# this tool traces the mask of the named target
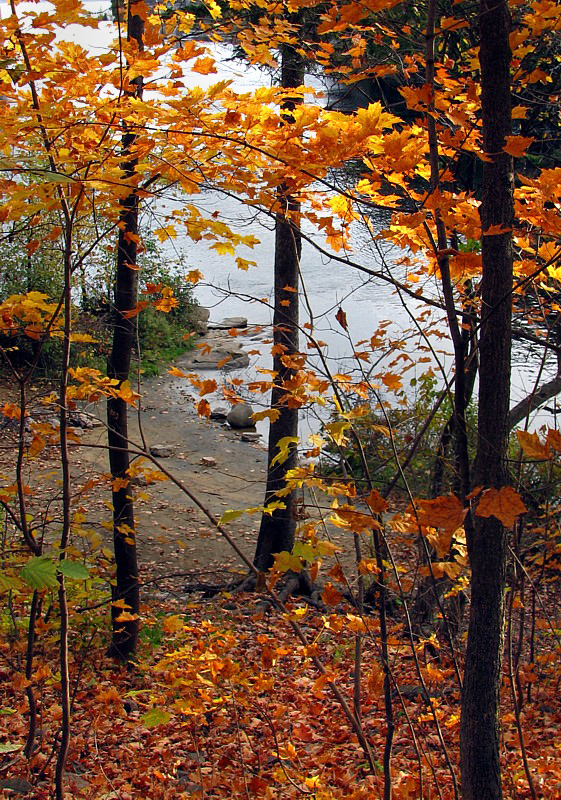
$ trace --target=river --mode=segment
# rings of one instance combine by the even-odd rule
[[[419,356],[427,357],[416,329],[422,310],[420,302],[400,297],[388,282],[368,277],[329,258],[329,249],[321,239],[316,239],[323,252],[304,241],[301,263],[302,284],[304,289],[301,310],[301,323],[312,323],[315,337],[325,341],[329,367],[332,372],[348,371],[359,366],[374,374],[387,370],[398,372],[406,367],[402,385],[408,402],[413,402],[415,394],[409,381],[430,366],[437,371],[442,367],[442,384],[451,377],[450,346],[448,340],[432,335],[430,341],[433,351],[429,362],[419,363]],[[181,235],[164,246],[162,256],[171,263],[177,261],[180,270],[198,269],[205,275],[195,292],[198,302],[211,309],[211,320],[234,316],[246,316],[252,324],[270,325],[273,273],[274,233],[271,219],[233,198],[211,190],[188,198],[204,212],[215,215],[235,229],[259,237],[260,243],[254,250],[238,253],[258,263],[247,272],[239,271],[231,257],[218,255],[205,241],[196,243]],[[230,48],[225,44],[209,44],[217,62],[218,74],[185,73],[185,85],[206,87],[218,81],[231,80],[234,91],[248,91],[272,82],[272,74],[232,59]],[[394,277],[403,278],[402,268],[395,266],[401,253],[373,240],[365,226],[355,223],[352,229],[350,259],[370,269],[381,270],[386,262]],[[397,353],[389,347],[381,350],[376,366],[359,363],[352,356],[356,343],[369,338],[383,321],[387,321],[387,337],[402,346],[405,356],[397,366],[392,363]],[[106,49],[114,34],[112,22],[102,22],[96,31],[70,24],[59,35],[97,52]],[[538,357],[528,357],[527,351],[517,347],[513,372],[513,403],[532,390]],[[244,378],[252,377],[260,366],[270,367],[269,348],[258,341],[251,341],[251,349],[260,351],[252,357],[251,367],[242,374]],[[148,209],[142,217],[146,228],[183,200],[177,196]],[[110,14],[109,3],[87,2],[86,6],[91,12]],[[434,299],[439,298],[439,290],[431,277],[422,290]],[[335,319],[339,307],[344,310],[348,324],[346,332]],[[18,5],[38,12],[48,7],[45,2]],[[314,240],[314,232],[304,223],[304,234]],[[381,216],[374,224],[374,228],[383,226],[388,219]],[[538,422],[552,421],[547,412],[538,416]],[[7,4],[0,4],[0,13],[4,18],[9,11]],[[310,77],[310,86],[318,89],[318,78]],[[544,375],[550,375],[554,366],[548,362]]]

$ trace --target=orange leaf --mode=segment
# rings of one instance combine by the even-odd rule
[[[512,527],[518,516],[527,510],[519,494],[511,487],[506,486],[499,489],[491,488],[484,491],[482,495],[475,513],[479,516],[484,517],[494,516],[507,527]]]
[[[201,381],[199,392],[199,396],[203,396],[210,393],[216,391],[217,387],[217,382],[213,379],[208,380]]]
[[[326,583],[323,590],[322,594],[322,598],[323,602],[327,605],[335,606],[343,600],[343,596],[339,590],[330,583]]]
[[[382,513],[387,509],[388,505],[386,501],[376,489],[373,489],[370,493],[368,497],[366,498],[366,502],[370,509],[375,513]]]
[[[561,452],[561,432],[555,429],[548,429],[547,436],[547,444],[553,449],[557,452]]]
[[[382,381],[388,389],[396,391],[402,387],[402,382],[399,376],[395,374],[391,373],[387,373],[381,376]]]
[[[210,418],[211,409],[210,405],[207,400],[203,399],[199,403],[197,407],[197,412],[199,416],[203,416],[209,418]]]
[[[519,157],[523,156],[529,146],[535,141],[535,137],[526,137],[514,135],[505,137],[506,143],[503,150],[514,157]]]
[[[551,455],[550,449],[548,444],[543,444],[540,439],[537,433],[533,433],[519,430],[516,433],[519,443],[526,456],[533,460],[548,460]]]
[[[459,529],[463,524],[466,512],[460,500],[455,495],[447,495],[428,500],[420,500],[417,504],[417,512],[420,525],[434,527],[443,529],[452,533]]]

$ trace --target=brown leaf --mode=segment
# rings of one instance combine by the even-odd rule
[[[346,314],[340,306],[336,314],[336,319],[344,330],[347,331],[348,329],[347,319]]]
[[[484,517],[494,516],[498,519],[507,527],[512,527],[518,516],[527,510],[519,494],[511,487],[506,486],[499,489],[491,488],[484,491],[482,495],[475,513],[479,516]]]
[[[548,460],[551,454],[548,444],[543,444],[540,439],[537,433],[533,433],[526,431],[517,430],[516,433],[519,443],[525,455],[532,460]]]

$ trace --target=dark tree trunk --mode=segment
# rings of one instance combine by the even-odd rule
[[[297,448],[295,443],[291,444],[288,458],[282,463],[271,464],[278,453],[278,443],[283,437],[298,437],[298,409],[289,407],[287,400],[290,394],[288,386],[295,373],[294,365],[289,361],[299,350],[298,318],[299,300],[299,268],[301,249],[301,238],[298,221],[300,206],[290,195],[287,186],[279,188],[279,201],[283,209],[276,214],[275,243],[273,340],[274,344],[273,368],[275,375],[270,408],[279,412],[277,419],[271,422],[268,443],[268,464],[265,505],[275,500],[277,492],[284,487],[287,472],[295,467],[297,462]],[[266,570],[273,566],[274,554],[286,550],[291,550],[294,544],[295,525],[294,492],[281,498],[287,507],[262,516],[254,561],[256,568]],[[303,84],[304,78],[303,60],[291,46],[285,44],[282,48],[281,84],[283,88],[296,88]],[[290,112],[298,101],[289,100],[284,104],[286,125],[292,121]]]
[[[512,257],[513,187],[511,158],[502,150],[511,125],[510,49],[509,44],[510,19],[506,0],[480,0],[480,56],[482,103],[483,147],[491,158],[483,166],[483,195],[480,213],[483,232],[493,225],[502,225],[508,232],[482,237],[481,325],[479,347],[480,357],[478,440],[474,477],[474,485],[500,488],[509,481],[507,464],[510,394]],[[475,517],[474,523],[466,527],[468,550],[472,570],[471,589],[471,606],[462,701],[461,744],[462,793],[464,800],[497,800],[502,797],[499,751],[499,726],[500,692],[504,626],[504,607],[506,544],[506,530],[496,518]]]
[[[140,603],[134,509],[130,481],[123,487],[116,480],[128,480],[129,457],[128,446],[128,421],[127,404],[121,398],[109,398],[107,406],[109,459],[114,486],[112,495],[113,509],[113,533],[116,568],[116,583],[113,589],[113,601],[124,601],[127,607],[112,606],[113,633],[108,655],[125,661],[134,653],[137,644],[139,625],[138,619]],[[114,299],[112,348],[108,361],[108,376],[119,381],[119,385],[128,380],[135,338],[135,320],[127,315],[137,304],[138,284],[136,236],[138,232],[138,198],[133,186],[137,162],[133,152],[136,136],[134,131],[126,128],[123,138],[123,180],[131,185],[131,191],[123,202],[120,217]],[[135,40],[142,50],[143,20],[133,12],[135,3],[131,3],[127,23],[127,38]],[[142,79],[136,77],[134,93],[139,97],[142,92]],[[125,621],[116,621],[125,610],[132,618]]]

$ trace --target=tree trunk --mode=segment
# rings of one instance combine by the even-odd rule
[[[501,225],[506,233],[482,236],[482,258],[479,403],[477,454],[474,473],[474,485],[499,488],[508,483],[507,454],[508,450],[511,348],[513,183],[511,158],[502,150],[511,125],[510,49],[509,44],[510,19],[506,0],[480,0],[480,58],[482,101],[483,146],[491,159],[483,164],[483,197],[480,211],[483,234],[492,225]],[[462,701],[461,744],[462,793],[464,800],[497,800],[502,797],[499,751],[499,721],[501,675],[504,627],[504,607],[506,544],[506,530],[496,518],[475,517],[474,523],[466,526],[467,541],[472,573],[471,586],[471,606]]]
[[[128,423],[127,404],[120,398],[110,398],[107,403],[108,439],[110,469],[114,484],[112,495],[114,552],[116,565],[116,583],[113,589],[113,601],[124,601],[125,607],[112,606],[112,642],[108,652],[111,657],[126,661],[134,653],[137,644],[139,625],[138,619],[140,603],[134,509],[131,486],[128,480],[129,456],[128,447]],[[119,381],[119,385],[128,380],[135,337],[135,320],[126,314],[136,307],[138,294],[137,249],[136,237],[138,232],[138,198],[133,186],[137,160],[132,154],[136,138],[135,131],[126,128],[123,137],[123,180],[131,185],[131,191],[123,202],[120,216],[114,301],[112,347],[107,366],[108,376]],[[130,4],[127,25],[127,39],[134,40],[142,50],[144,24],[141,17],[134,13],[134,3]],[[135,89],[129,94],[142,95],[142,78],[136,78],[133,82]],[[123,622],[116,620],[125,610],[132,617]],[[122,480],[127,480],[126,486],[119,485]]]
[[[291,394],[286,385],[297,373],[290,359],[299,351],[298,317],[299,305],[299,268],[301,249],[301,238],[298,221],[300,204],[290,197],[287,187],[279,187],[279,201],[283,209],[276,214],[274,276],[273,357],[274,383],[271,399],[271,409],[278,411],[278,418],[271,422],[268,443],[268,464],[265,505],[275,500],[277,492],[284,487],[287,472],[295,467],[297,462],[297,443],[291,443],[288,458],[282,463],[272,463],[278,452],[278,443],[283,437],[298,437],[298,409],[289,407],[287,400]],[[294,492],[281,498],[287,507],[262,516],[254,561],[256,568],[266,570],[272,566],[275,554],[293,548],[296,523]],[[304,83],[304,68],[302,59],[290,45],[282,45],[281,83],[283,88],[296,88]],[[286,100],[284,105],[286,125],[292,121],[291,112],[298,100]]]

